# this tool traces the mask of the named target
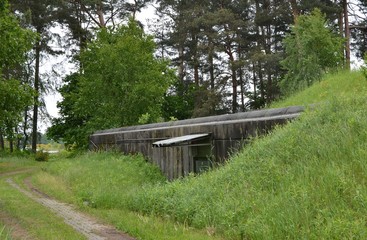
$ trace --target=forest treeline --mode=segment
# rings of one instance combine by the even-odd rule
[[[54,88],[64,97],[58,104],[61,116],[52,120],[52,125],[48,130],[48,136],[56,140],[61,140],[70,147],[87,147],[89,134],[96,130],[123,126],[236,112],[262,108],[275,100],[300,90],[319,80],[324,73],[350,67],[350,52],[352,48],[360,59],[365,55],[367,35],[367,0],[327,0],[308,1],[304,0],[279,1],[267,0],[201,0],[136,0],[132,1],[98,0],[0,0],[0,67],[0,148],[4,149],[7,142],[11,150],[24,148],[29,142],[35,152],[40,121],[47,117],[44,100],[45,94]],[[63,55],[76,66],[74,71],[63,77],[63,84],[54,81],[60,73],[54,70],[42,75],[40,69],[51,55],[58,56]],[[145,26],[137,20],[137,15],[149,5],[154,7],[157,16]],[[62,29],[61,34],[55,33],[55,29]]]

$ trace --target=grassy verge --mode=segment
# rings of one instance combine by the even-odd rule
[[[209,230],[196,230],[183,223],[179,223],[166,216],[159,217],[146,213],[145,215],[130,211],[128,204],[131,198],[143,189],[148,188],[154,188],[158,185],[162,185],[166,184],[166,180],[160,173],[158,168],[149,164],[140,156],[125,156],[115,153],[90,153],[71,158],[60,158],[50,161],[47,166],[40,172],[33,176],[33,183],[49,194],[63,201],[75,204],[82,210],[94,215],[105,221],[114,225],[119,229],[141,239],[216,239]]]
[[[63,220],[50,211],[18,191],[5,182],[5,178],[0,178],[0,193],[1,191],[0,202],[2,207],[2,211],[5,211],[7,215],[20,224],[21,227],[27,231],[28,236],[37,239],[85,239],[83,236],[77,233],[69,226],[65,224]],[[21,181],[27,175],[17,175],[16,180],[17,182]],[[5,231],[5,235],[9,236],[9,232]]]
[[[31,169],[36,167],[40,164],[32,160],[31,155],[21,154],[13,154],[15,155],[5,154],[0,152],[0,174],[5,173],[3,172],[19,171],[27,169]]]

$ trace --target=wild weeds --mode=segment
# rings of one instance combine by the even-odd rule
[[[90,153],[78,156],[76,159],[70,159],[63,161],[57,161],[52,164],[45,170],[53,175],[60,177],[64,181],[66,185],[71,186],[73,192],[75,192],[79,203],[97,208],[110,208],[123,207],[129,197],[137,192],[141,186],[165,181],[158,168],[150,164],[147,164],[145,160],[142,156],[126,156],[119,153]]]

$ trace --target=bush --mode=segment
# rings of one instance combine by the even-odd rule
[[[48,161],[49,157],[49,153],[48,152],[44,152],[42,149],[41,151],[37,151],[35,155],[35,160],[37,161],[44,162]]]
[[[343,43],[343,39],[333,33],[331,29],[327,27],[328,25],[324,15],[317,8],[309,15],[303,15],[299,17],[296,23],[291,29],[291,33],[286,36],[284,42],[286,57],[281,63],[283,67],[288,72],[280,83],[281,90],[283,94],[288,95],[311,86],[315,82],[322,79],[323,74],[339,68],[342,62],[342,52],[340,51]]]

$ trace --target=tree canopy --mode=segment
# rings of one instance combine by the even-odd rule
[[[283,95],[309,85],[323,73],[338,67],[348,68],[350,60],[350,41],[358,57],[362,57],[366,48],[366,18],[361,14],[366,12],[366,1],[328,0],[307,1],[303,0],[280,1],[258,0],[219,1],[209,0],[198,1],[146,0],[125,1],[109,0],[69,0],[63,1],[41,0],[10,0],[12,15],[6,2],[1,0],[2,16],[13,20],[2,21],[1,32],[0,66],[4,79],[20,79],[23,85],[30,85],[33,90],[24,87],[33,97],[33,112],[27,105],[23,111],[23,125],[12,131],[17,135],[21,131],[27,143],[29,128],[33,130],[32,150],[36,148],[39,121],[43,119],[43,96],[49,84],[56,84],[55,78],[42,74],[42,66],[46,58],[54,53],[62,54],[74,62],[77,70],[67,76],[63,75],[63,86],[57,86],[63,97],[59,104],[61,117],[53,120],[54,124],[49,133],[56,138],[65,138],[67,143],[83,142],[92,130],[123,126],[160,120],[181,119],[250,110],[264,107]],[[152,1],[155,5],[157,19],[146,26],[135,22],[140,11]],[[21,20],[22,26],[40,34],[38,41],[25,41],[29,33],[13,29],[14,13]],[[23,53],[33,45],[26,65],[21,65]],[[55,26],[65,33],[64,39],[53,32]],[[316,8],[320,9],[321,18],[317,20],[317,13],[309,14]],[[350,13],[351,6],[358,6],[358,13]],[[144,33],[144,27],[154,33],[154,37]],[[58,48],[54,48],[56,43],[61,43]],[[345,39],[343,47],[341,38]],[[11,38],[13,44],[8,44]],[[7,89],[22,89],[12,87]]]
[[[14,15],[10,13],[8,3],[4,0],[0,0],[0,84],[0,144],[2,149],[4,149],[4,137],[6,137],[10,144],[11,152],[13,149],[13,143],[17,138],[18,125],[21,121],[21,117],[23,112],[26,107],[32,104],[32,100],[33,92],[28,86],[23,84],[19,79],[16,79],[17,75],[13,72],[26,61],[26,54],[32,47],[32,45],[36,39],[36,34],[21,27]]]
[[[288,71],[281,83],[281,86],[284,93],[291,93],[309,86],[315,81],[320,80],[323,73],[333,70],[343,65],[343,56],[342,49],[343,39],[332,32],[320,10],[316,9],[310,15],[300,15],[291,31],[284,40],[286,57],[282,62],[282,66]]]
[[[137,124],[144,118],[144,123],[156,121],[161,117],[164,95],[171,84],[174,76],[166,61],[160,60],[154,57],[155,45],[152,36],[145,34],[135,21],[131,20],[127,25],[122,25],[116,29],[103,28],[98,32],[96,40],[87,45],[80,58],[83,69],[82,73],[75,76],[74,82],[69,82],[68,88],[62,88],[64,99],[62,106],[65,121],[57,122],[48,132],[54,137],[62,130],[66,131],[63,135],[64,141],[71,143],[73,139],[69,139],[67,133],[76,127],[68,130],[61,126],[68,126],[70,120],[81,119],[88,119],[80,126],[84,131],[84,136],[73,143],[80,145],[86,144],[88,134],[99,129],[113,128]]]

